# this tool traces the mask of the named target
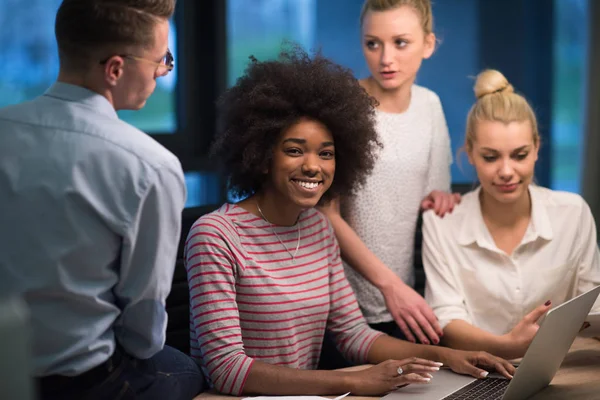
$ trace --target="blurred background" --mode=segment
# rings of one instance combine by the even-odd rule
[[[435,91],[441,97],[449,127],[455,159],[452,169],[453,184],[473,185],[475,178],[466,158],[455,156],[463,142],[466,114],[474,99],[472,88],[474,76],[483,68],[496,68],[503,72],[519,92],[529,99],[538,114],[542,137],[542,149],[536,176],[538,183],[548,187],[580,193],[584,191],[586,132],[589,128],[589,94],[593,18],[597,13],[592,0],[438,0],[433,2],[434,28],[440,44],[432,58],[425,61],[417,82]],[[358,20],[363,0],[178,0],[176,15],[171,22],[171,48],[176,60],[175,72],[158,80],[157,89],[143,110],[135,112],[120,112],[121,117],[151,135],[179,156],[185,169],[189,195],[187,207],[195,207],[219,204],[227,198],[224,186],[206,155],[215,130],[215,101],[226,87],[233,84],[243,72],[251,54],[262,60],[276,57],[283,40],[293,40],[309,50],[319,50],[335,61],[351,69],[358,78],[367,77],[368,71],[362,55]],[[55,14],[61,0],[1,0],[0,9],[0,106],[21,102],[43,93],[55,80],[58,72],[58,60],[53,28]]]

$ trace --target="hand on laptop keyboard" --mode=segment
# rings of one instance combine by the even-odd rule
[[[508,361],[485,352],[462,351],[458,350],[446,349],[444,356],[445,365],[451,368],[453,371],[461,374],[470,375],[477,378],[484,378],[488,376],[489,371],[495,371],[511,380],[516,368]]]

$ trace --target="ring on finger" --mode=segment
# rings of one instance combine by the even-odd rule
[[[397,371],[398,375],[403,375],[401,374],[405,371],[403,371],[402,367],[398,367]]]

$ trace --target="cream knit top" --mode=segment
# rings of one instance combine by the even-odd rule
[[[415,229],[422,199],[433,190],[450,191],[450,165],[452,161],[449,133],[439,97],[433,92],[421,86],[413,85],[411,92],[411,101],[407,110],[401,114],[376,111],[376,128],[383,146],[373,171],[366,183],[355,195],[342,200],[342,215],[370,250],[411,287],[415,284],[413,266]],[[351,267],[344,263],[347,276],[356,294],[361,309],[369,324],[392,321],[392,316],[387,310],[384,299],[380,291]]]

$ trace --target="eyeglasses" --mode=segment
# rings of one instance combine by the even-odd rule
[[[166,55],[158,62],[144,58],[129,54],[118,54],[119,57],[132,59],[138,61],[149,63],[157,66],[156,74],[160,76],[164,76],[174,69],[174,58],[170,50],[168,48]],[[107,59],[100,61],[100,64],[105,64],[110,58],[109,56]]]

